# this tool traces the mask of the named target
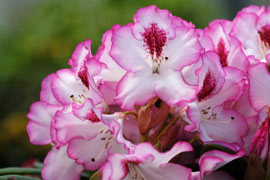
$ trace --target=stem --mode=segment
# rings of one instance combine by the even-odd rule
[[[122,113],[125,115],[131,115],[135,117],[137,120],[138,116],[137,113],[133,111],[127,111]]]
[[[11,167],[7,168],[1,168],[0,171],[0,175],[18,174],[21,175],[40,175],[41,173],[41,169],[33,168],[22,168],[14,167]]]
[[[42,180],[40,178],[36,178],[27,176],[15,175],[3,175],[5,176],[0,176],[0,180],[14,180],[12,179],[17,180]]]
[[[199,139],[200,141],[200,139],[198,134],[194,136],[189,142],[191,144],[198,141]]]
[[[140,141],[141,142],[146,142],[147,141],[150,130],[151,129],[147,129],[146,133],[142,135],[141,134]]]
[[[270,180],[270,163],[269,150],[268,152],[268,156],[266,160],[267,162],[266,176],[266,180]]]
[[[269,180],[270,180],[270,149],[269,147],[270,141],[269,137],[270,139],[270,130],[268,127],[268,135],[267,133],[268,137],[268,152],[266,162],[267,160],[266,164],[267,162],[266,171],[266,178],[264,179]],[[270,118],[270,111],[268,106],[267,111],[267,117],[266,121],[269,121],[270,120],[269,116]]]
[[[176,120],[179,120],[179,117],[177,117],[171,121],[161,132],[154,140],[153,143],[154,145],[157,141],[158,140],[159,140],[162,135],[166,133],[166,131],[170,129],[174,124],[174,123],[178,121]]]

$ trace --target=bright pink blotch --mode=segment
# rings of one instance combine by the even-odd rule
[[[258,32],[260,36],[261,39],[267,47],[270,47],[270,25],[265,25],[267,26],[263,26],[261,30],[261,31]]]
[[[254,151],[256,151],[257,155],[260,155],[265,147],[266,138],[268,138],[269,122],[269,118],[266,118],[266,119],[261,125],[257,131],[253,139],[252,139],[250,151],[252,153]]]
[[[87,119],[94,123],[96,122],[100,122],[100,119],[98,118],[93,110],[91,110],[91,112],[86,115],[86,119]]]
[[[225,67],[229,65],[227,63],[227,59],[228,53],[224,50],[226,50],[225,47],[223,39],[222,38],[219,42],[217,49],[217,52],[219,56],[221,65],[223,66],[221,67]]]
[[[78,76],[81,80],[84,85],[89,89],[89,85],[88,80],[86,69],[82,69],[84,70],[80,70],[78,73]]]
[[[145,27],[145,31],[143,34],[143,39],[146,44],[147,48],[152,56],[156,55],[157,58],[160,57],[161,54],[164,46],[167,40],[166,33],[164,30],[159,28],[156,23],[152,23],[150,27],[146,28]]]
[[[204,80],[202,89],[199,92],[197,96],[200,103],[200,101],[202,101],[210,96],[212,91],[214,90],[217,84],[216,80],[210,72],[208,72]]]

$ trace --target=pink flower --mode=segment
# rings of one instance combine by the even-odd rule
[[[201,156],[199,160],[200,170],[200,178],[203,179],[210,175],[213,176],[211,173],[221,167],[232,161],[245,155],[243,150],[242,152],[242,150],[235,154],[231,154],[224,152],[216,150],[212,150],[205,153]],[[222,175],[220,175],[218,176],[225,177],[229,175],[224,174]],[[214,177],[217,179],[217,173]]]
[[[79,180],[81,174],[84,168],[80,165],[76,164],[74,160],[70,159],[67,155],[66,150],[67,146],[65,146],[58,149],[54,146],[51,150],[47,155],[44,161],[44,166],[42,169],[42,178],[45,180]]]
[[[216,53],[208,52],[203,55],[202,66],[197,72],[199,79],[199,87],[200,89],[197,95],[198,99],[192,103],[189,104],[186,112],[189,125],[184,128],[189,131],[199,131],[201,140],[204,142],[210,142],[214,143],[220,142],[243,144],[242,138],[248,133],[248,126],[245,119],[241,114],[234,110],[225,106],[225,103],[237,100],[243,92],[244,75],[242,71],[235,68],[229,67],[222,69],[219,59]]]
[[[205,49],[207,51],[212,50],[210,51],[215,51],[219,56],[220,62],[223,68],[224,67],[231,66],[231,67],[235,67],[244,71],[246,71],[247,68],[249,64],[248,60],[242,49],[241,43],[240,43],[238,39],[234,37],[229,34],[231,30],[232,25],[232,21],[222,20],[213,20],[209,25],[209,27],[205,28],[202,35],[201,40],[202,45]]]
[[[264,62],[268,59],[267,56],[270,52],[270,19],[269,21],[270,10],[263,7],[249,6],[251,7],[246,8],[239,12],[233,22],[233,25],[231,34],[240,40],[242,44],[243,49],[246,55],[250,56],[254,56],[256,59]]]
[[[192,147],[188,143],[182,142],[177,142],[170,151],[163,153],[158,152],[151,144],[147,143],[143,143],[136,146],[134,152],[126,155],[115,154],[110,156],[107,163],[103,167],[103,180],[108,179],[112,180],[117,179],[152,179],[161,180],[165,179],[169,180],[178,179],[183,179],[183,180],[191,178],[191,170],[182,166],[177,164],[169,163],[169,160],[178,154],[182,152],[188,151],[192,151]]]
[[[134,105],[141,105],[145,103],[150,99],[157,96],[163,100],[169,105],[181,102],[190,101],[195,99],[196,87],[188,85],[183,78],[181,72],[182,68],[198,61],[201,49],[200,45],[197,39],[197,34],[193,28],[186,26],[182,23],[178,26],[173,22],[174,18],[167,10],[161,10],[154,6],[151,6],[138,10],[134,17],[134,24],[129,24],[123,27],[114,30],[112,37],[112,46],[110,54],[117,64],[127,72],[120,81],[117,87],[117,91],[115,100],[120,103],[122,108],[127,109],[132,109]],[[182,21],[179,17],[178,21]],[[142,96],[145,98],[137,98]]]

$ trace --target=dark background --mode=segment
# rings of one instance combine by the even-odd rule
[[[0,167],[13,166],[20,166],[26,161],[32,158],[43,159],[50,147],[48,146],[35,146],[30,144],[25,129],[27,122],[26,114],[28,113],[30,104],[39,100],[39,92],[42,79],[48,74],[62,68],[68,67],[67,62],[77,44],[89,38],[93,40],[92,45],[92,53],[94,54],[101,42],[102,34],[109,29],[115,24],[119,24],[123,25],[132,22],[132,18],[138,8],[154,4],[163,9],[167,9],[174,15],[193,22],[197,28],[204,28],[211,21],[215,19],[227,19],[232,20],[239,10],[251,4],[261,5],[270,3],[266,0],[160,0],[79,0],[75,1],[59,0],[0,0]]]

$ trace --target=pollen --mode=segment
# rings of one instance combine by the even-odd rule
[[[199,101],[200,102],[204,100],[210,96],[212,91],[214,90],[217,84],[216,80],[210,72],[208,72],[205,78],[203,83],[203,87],[202,87],[197,96]]]
[[[151,27],[145,28],[145,30],[143,34],[142,33],[144,43],[146,44],[146,47],[152,57],[154,57],[158,58],[161,56],[163,48],[165,45],[167,40],[166,31],[158,27],[159,26],[155,23],[151,23],[150,26]]]

